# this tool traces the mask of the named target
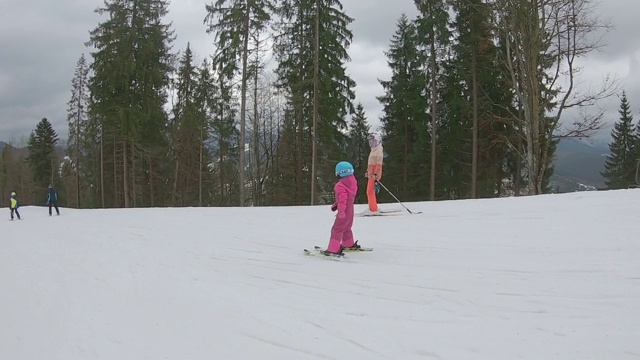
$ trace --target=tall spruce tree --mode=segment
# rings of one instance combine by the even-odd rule
[[[284,90],[289,102],[290,120],[295,123],[289,128],[296,129],[295,145],[296,149],[296,190],[300,199],[303,185],[308,185],[310,203],[315,203],[318,193],[324,194],[329,192],[334,176],[334,166],[345,154],[346,137],[342,131],[347,129],[346,116],[354,112],[353,104],[355,83],[346,73],[345,63],[350,60],[347,51],[353,36],[348,25],[354,20],[345,14],[340,0],[285,0],[280,5],[279,12],[282,22],[277,31],[275,52],[278,65],[277,71],[280,88]]]
[[[196,88],[194,92],[195,96],[194,100],[198,108],[197,114],[199,131],[200,135],[199,139],[198,158],[198,206],[211,205],[211,193],[207,191],[205,196],[205,187],[210,188],[213,184],[213,180],[209,166],[213,161],[209,144],[211,137],[213,115],[216,108],[216,102],[219,98],[219,90],[213,77],[213,71],[209,62],[205,59],[197,70]]]
[[[634,128],[634,137],[635,139],[633,157],[634,155],[636,162],[637,160],[636,169],[635,184],[636,186],[640,186],[640,121],[635,123],[636,124]],[[631,112],[629,115],[631,116]]]
[[[626,188],[631,185],[636,184],[636,169],[638,161],[637,152],[638,138],[634,133],[633,117],[630,111],[630,106],[625,92],[623,92],[620,102],[619,112],[620,116],[619,120],[615,123],[611,133],[612,141],[609,145],[610,153],[606,158],[605,163],[605,170],[601,173],[605,179],[605,185],[610,189],[621,189]]]
[[[80,176],[84,164],[83,159],[85,153],[89,142],[95,141],[87,137],[86,130],[86,125],[88,117],[89,95],[88,83],[89,79],[89,66],[83,53],[77,62],[72,81],[71,98],[68,103],[67,117],[69,132],[67,146],[67,153],[70,157],[72,161],[75,178],[75,187],[76,207],[80,209],[81,193],[81,181]]]
[[[451,50],[444,59],[442,80],[439,85],[441,98],[439,106],[440,120],[438,132],[439,151],[438,160],[438,169],[439,179],[436,190],[436,197],[442,199],[454,199],[467,198],[469,193],[469,180],[470,176],[468,156],[471,152],[469,139],[469,128],[465,116],[470,110],[468,99],[460,95],[466,93],[466,88],[463,74],[456,62],[456,54]]]
[[[272,47],[269,38],[264,38],[260,34],[256,34],[251,38],[252,47],[251,60],[249,66],[249,75],[251,79],[251,91],[249,96],[252,106],[249,112],[250,124],[250,141],[251,195],[252,206],[259,206],[263,201],[264,190],[263,186],[265,178],[266,166],[264,159],[267,139],[263,137],[267,136],[267,110],[265,106],[272,96],[270,91],[271,85],[269,82],[265,82],[266,68],[268,62],[267,56]]]
[[[201,135],[202,119],[201,106],[197,103],[196,94],[198,74],[194,62],[190,44],[188,44],[186,49],[180,60],[176,82],[176,100],[172,110],[172,117],[170,121],[170,135],[173,152],[173,168],[172,202],[174,206],[195,206],[197,202],[197,195],[194,191],[198,188],[199,162],[201,143],[200,139]]]
[[[41,192],[48,188],[49,183],[55,185],[58,179],[57,164],[58,159],[55,148],[59,140],[56,132],[47,118],[43,118],[37,125],[34,131],[31,132],[27,145],[28,149],[28,155],[26,160],[30,167],[34,183],[36,187],[33,191]]]
[[[368,135],[371,130],[363,105],[359,102],[356,107],[356,111],[352,116],[350,121],[348,134],[349,138],[349,148],[348,157],[352,162],[357,173],[363,176],[367,167],[368,155],[370,151],[368,140]]]
[[[101,145],[100,153],[110,161],[109,167],[101,161],[102,182],[112,197],[111,205],[128,207],[140,205],[155,205],[157,200],[165,200],[163,183],[155,180],[166,176],[166,133],[167,115],[164,109],[167,97],[166,91],[172,69],[173,56],[170,52],[170,45],[174,38],[170,26],[161,21],[167,13],[168,0],[106,0],[103,7],[96,10],[100,14],[107,14],[109,18],[90,33],[89,45],[94,47],[92,68],[93,76],[89,83],[91,98],[89,112],[90,120],[98,124]]]
[[[441,112],[438,105],[442,98],[438,85],[443,75],[441,62],[448,48],[451,36],[449,28],[449,14],[446,0],[413,0],[419,12],[419,16],[416,20],[418,42],[424,50],[428,59],[426,66],[428,83],[425,93],[430,94],[429,108],[430,122],[427,126],[431,128],[426,131],[419,132],[419,142],[425,144],[432,143],[429,151],[430,155],[429,178],[429,200],[435,200],[436,193],[438,132]]]
[[[271,0],[217,0],[216,2],[206,6],[207,14],[205,20],[209,25],[207,32],[214,33],[217,39],[218,53],[215,58],[216,63],[233,64],[234,69],[239,69],[241,81],[240,96],[240,134],[239,155],[239,205],[244,207],[245,197],[245,183],[244,179],[245,165],[245,152],[247,97],[249,73],[249,66],[250,38],[257,35],[265,30],[270,22],[273,5]]]
[[[387,63],[391,70],[391,80],[380,80],[386,94],[377,98],[383,106],[383,116],[381,120],[385,134],[384,138],[385,150],[389,155],[385,163],[385,186],[398,190],[400,195],[406,199],[420,199],[428,190],[419,186],[421,180],[419,176],[425,166],[426,155],[423,150],[430,147],[430,143],[417,146],[417,142],[420,132],[425,133],[427,128],[426,124],[428,100],[425,96],[425,90],[427,85],[426,74],[424,70],[425,58],[425,53],[419,49],[416,27],[404,14],[398,19],[395,33],[391,40],[390,49],[385,53],[388,59]]]
[[[298,205],[303,202],[302,195],[303,195],[302,169],[299,164],[303,161],[301,160],[302,143],[298,137],[301,133],[298,128],[299,123],[296,117],[296,112],[290,102],[287,108],[286,104],[283,110],[283,116],[277,141],[275,152],[275,166],[269,175],[272,190],[272,205]]]
[[[309,51],[305,51],[310,45],[308,36],[311,32],[310,22],[312,2],[303,0],[291,0],[279,2],[278,13],[280,20],[275,26],[274,53],[278,64],[276,69],[277,79],[276,87],[286,99],[282,128],[277,149],[278,154],[277,158],[281,174],[274,176],[275,185],[277,189],[293,186],[290,192],[283,192],[278,198],[281,204],[302,204],[308,194],[309,172],[304,170],[310,168],[308,160],[311,156],[310,152],[309,119],[311,106],[309,94],[312,88],[308,79],[313,77],[313,62]]]
[[[504,175],[503,171],[508,144],[503,140],[511,129],[504,120],[512,101],[502,76],[501,64],[497,63],[498,49],[495,45],[495,36],[491,21],[493,12],[490,4],[481,0],[455,0],[451,1],[455,14],[454,31],[457,35],[454,51],[456,55],[454,63],[464,82],[464,97],[470,105],[463,117],[466,127],[470,130],[464,140],[469,142],[471,152],[463,155],[469,166],[469,198],[493,197],[499,192]]]
[[[240,182],[240,171],[239,160],[240,156],[239,143],[240,134],[236,126],[236,120],[238,112],[238,105],[234,88],[233,66],[222,63],[214,63],[215,71],[216,95],[211,104],[211,137],[214,143],[213,156],[217,165],[215,170],[217,183],[213,196],[213,202],[217,205],[239,205],[243,196],[239,196]]]
[[[349,150],[348,157],[354,166],[357,178],[362,178],[367,169],[368,157],[370,150],[368,138],[371,128],[368,122],[363,105],[358,103],[355,114],[351,118],[349,129]],[[364,198],[364,192],[360,191],[356,200],[360,203]]]

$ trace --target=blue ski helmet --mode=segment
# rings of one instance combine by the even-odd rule
[[[341,177],[349,176],[354,174],[354,169],[352,164],[346,161],[342,161],[336,164],[335,171],[336,176]]]

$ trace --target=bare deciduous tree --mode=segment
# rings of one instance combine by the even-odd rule
[[[578,89],[580,70],[577,60],[597,50],[602,46],[600,34],[609,28],[609,24],[595,15],[595,3],[591,0],[495,0],[496,18],[505,46],[507,66],[518,106],[521,111],[513,116],[522,126],[525,145],[525,162],[528,169],[528,194],[539,194],[543,192],[545,175],[551,161],[549,150],[555,139],[567,137],[587,137],[601,127],[602,113],[581,116],[571,123],[560,122],[568,109],[582,109],[615,94],[618,82],[607,77],[599,90]]]

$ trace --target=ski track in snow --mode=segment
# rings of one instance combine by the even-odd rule
[[[326,245],[334,215],[327,207],[219,208],[62,210],[62,216],[49,218],[46,207],[21,207],[28,220],[3,223],[0,250],[0,359],[266,359],[638,359],[640,352],[640,246],[637,229],[640,189],[582,194],[405,204],[412,210],[423,214],[355,218],[354,233],[362,245],[375,248],[372,252],[351,252],[337,261],[302,255],[302,248]]]

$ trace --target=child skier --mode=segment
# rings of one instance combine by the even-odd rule
[[[22,220],[18,211],[19,206],[16,193],[12,191],[11,195],[10,204],[11,220],[14,220],[14,211],[17,216],[18,220]]]
[[[382,141],[379,133],[371,133],[368,138],[371,150],[368,159],[367,173],[365,175],[368,179],[367,188],[366,192],[369,210],[370,213],[375,213],[379,211],[379,208],[377,202],[376,193],[378,193],[380,188],[378,182],[382,179],[383,151]]]
[[[335,166],[335,173],[339,180],[334,187],[335,201],[331,208],[332,211],[337,211],[337,215],[331,230],[331,235],[328,247],[323,253],[326,255],[341,255],[343,249],[357,249],[360,247],[354,240],[352,228],[354,217],[354,201],[358,186],[357,181],[354,175],[354,168],[349,162],[341,161]]]

